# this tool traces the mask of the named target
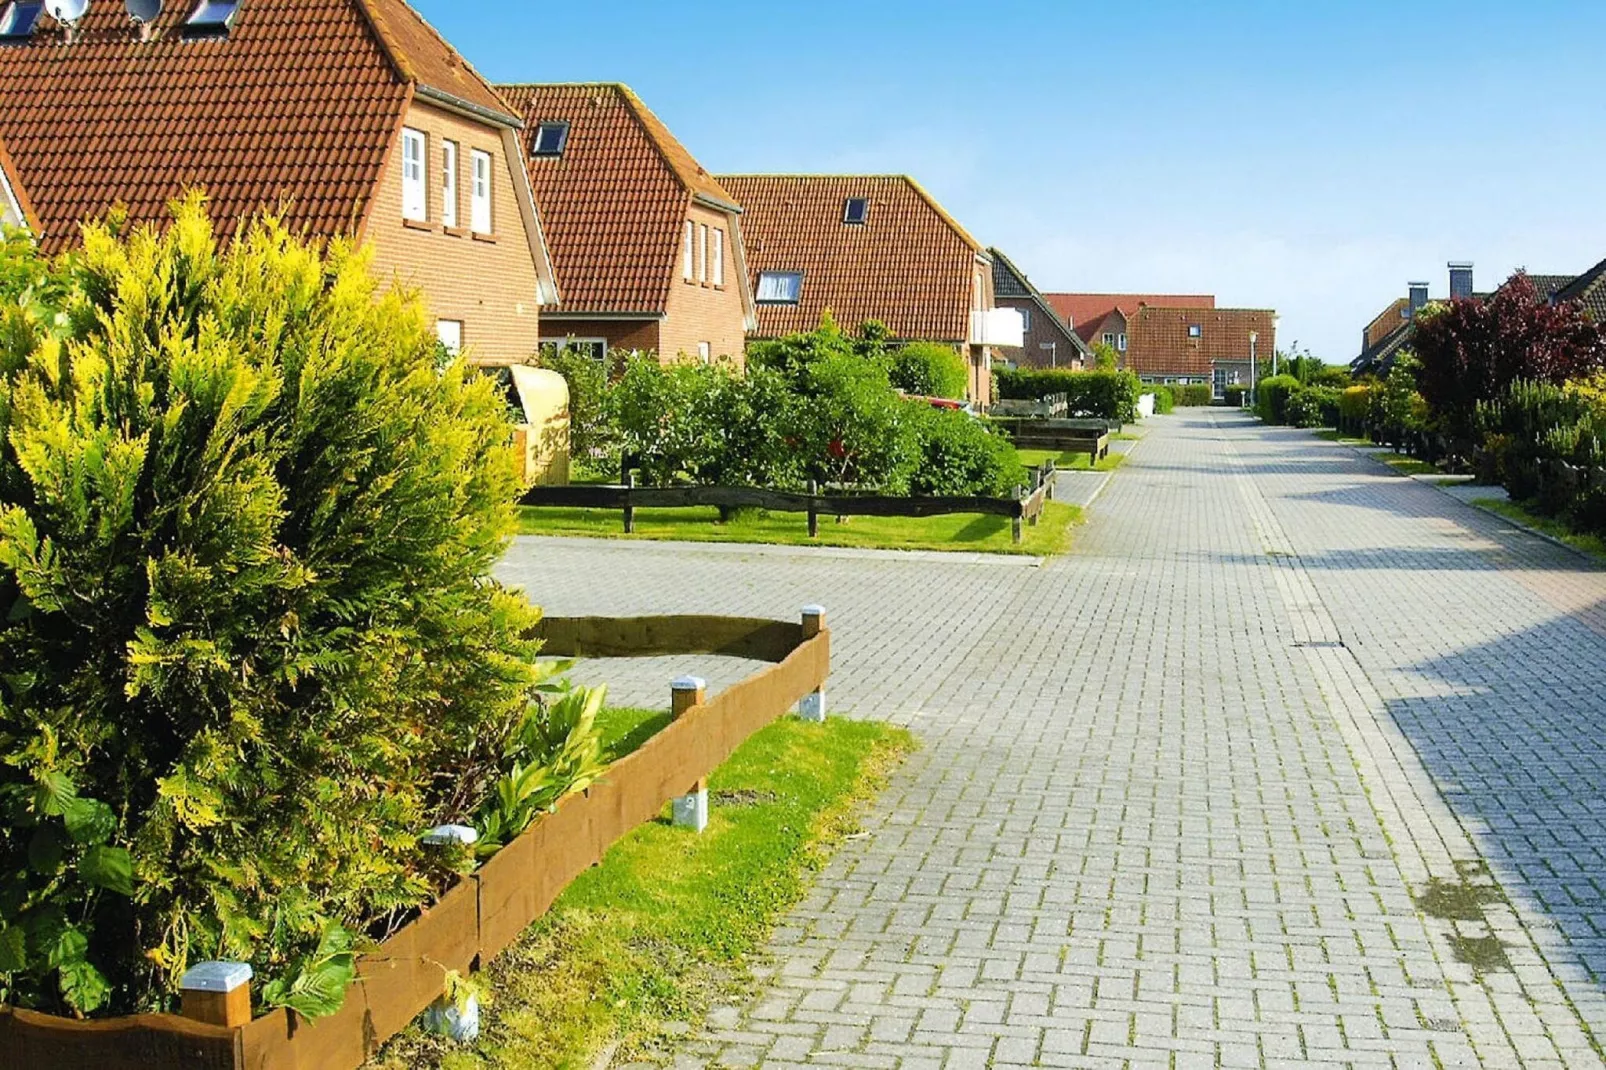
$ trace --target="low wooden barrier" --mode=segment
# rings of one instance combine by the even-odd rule
[[[383,944],[358,958],[357,977],[337,1014],[310,1023],[289,1010],[276,1010],[231,1029],[164,1013],[82,1022],[0,1006],[0,1067],[47,1067],[53,1070],[354,1070],[442,995],[446,971],[469,972],[504,950],[542,914],[575,877],[600,861],[613,842],[659,815],[668,801],[686,793],[752,735],[822,688],[829,671],[829,633],[818,616],[795,623],[735,618],[679,616],[644,618],[547,618],[540,623],[546,653],[561,656],[731,655],[774,663],[702,704],[692,706],[633,753],[613,763],[601,782],[567,798]]]
[[[1057,452],[1084,453],[1090,455],[1090,465],[1107,456],[1112,428],[1110,422],[1100,419],[1018,419],[1004,418],[991,421],[1008,435],[1017,448],[1053,450]]]
[[[788,492],[749,487],[702,486],[636,487],[629,471],[621,484],[586,484],[532,487],[520,501],[530,507],[621,510],[624,533],[633,533],[637,508],[717,507],[723,509],[753,508],[777,512],[806,513],[810,538],[817,537],[819,516],[923,517],[970,513],[1010,517],[1014,541],[1022,541],[1022,522],[1035,525],[1052,493],[1052,463],[1030,470],[1031,488],[1019,487],[1015,497],[853,495]]]

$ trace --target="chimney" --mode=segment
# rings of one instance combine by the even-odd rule
[[[1450,299],[1467,298],[1473,297],[1473,264],[1469,262],[1450,262],[1448,266],[1450,283]]]
[[[1408,284],[1409,298],[1409,306],[1405,317],[1412,320],[1429,301],[1429,284],[1425,282],[1412,282]]]

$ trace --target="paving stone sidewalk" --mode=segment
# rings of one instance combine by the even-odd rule
[[[924,744],[866,819],[867,836],[846,846],[772,941],[773,971],[754,1004],[717,1010],[675,1059],[679,1066],[851,1067],[1603,1065],[1591,1029],[1606,1036],[1602,879],[1606,830],[1606,577],[1572,554],[1306,433],[1264,428],[1234,411],[1192,410],[1157,419],[1095,505],[1071,555],[1052,561],[564,540],[519,540],[502,570],[554,613],[720,612],[791,617],[809,601],[829,607],[834,635],[833,712],[910,724]],[[661,703],[671,676],[693,668],[721,684],[746,670],[715,658],[589,664],[623,701]]]

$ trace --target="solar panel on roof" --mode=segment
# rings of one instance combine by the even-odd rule
[[[11,0],[0,14],[0,40],[23,40],[30,37],[44,6],[43,2],[24,2],[24,0]]]

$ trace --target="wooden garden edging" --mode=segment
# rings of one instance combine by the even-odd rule
[[[310,1024],[286,1009],[274,1011],[233,1029],[165,1014],[82,1022],[0,1006],[0,1066],[82,1070],[356,1070],[383,1042],[404,1028],[442,994],[446,971],[470,972],[502,951],[549,908],[560,892],[622,836],[659,815],[667,801],[687,793],[749,737],[822,688],[829,671],[829,631],[809,624],[738,618],[674,616],[645,618],[546,618],[540,624],[545,654],[564,656],[730,655],[775,663],[699,705],[692,706],[633,753],[612,764],[600,783],[563,801],[382,945],[357,959],[358,976],[338,1013]]]
[[[809,536],[817,537],[819,516],[928,517],[938,515],[969,513],[1009,517],[1013,522],[1014,540],[1020,542],[1022,521],[1035,524],[1046,500],[1052,497],[1052,468],[1032,470],[1033,486],[1029,492],[1023,487],[1015,497],[854,495],[786,492],[752,487],[701,486],[637,487],[632,483],[532,487],[523,497],[520,504],[533,507],[621,510],[626,534],[634,532],[634,510],[647,508],[719,507],[725,509],[754,508],[778,512],[807,513]]]

